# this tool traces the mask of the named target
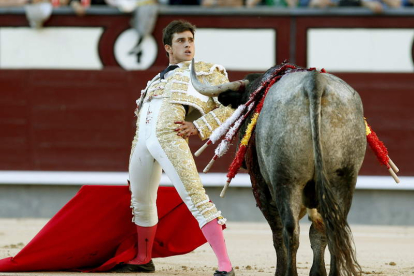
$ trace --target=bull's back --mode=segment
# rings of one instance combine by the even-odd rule
[[[328,171],[342,166],[348,159],[357,158],[361,164],[365,150],[365,141],[362,105],[358,94],[344,82],[333,75],[310,72],[299,72],[286,75],[270,89],[264,104],[256,129],[256,137],[259,161],[264,178],[269,182],[269,175],[275,171],[287,172],[293,179],[307,181],[313,178],[315,166],[314,162],[310,108],[310,103],[313,94],[318,90],[323,90],[321,100],[321,132],[322,148]]]

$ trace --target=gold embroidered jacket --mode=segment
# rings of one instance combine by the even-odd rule
[[[170,102],[189,106],[189,111],[186,118],[187,121],[193,121],[194,125],[198,129],[200,138],[204,140],[210,136],[214,129],[223,123],[235,111],[230,107],[225,107],[218,102],[217,97],[211,97],[205,96],[196,91],[192,85],[190,79],[190,70],[191,62],[183,62],[177,65],[181,66],[168,74],[166,79],[161,80],[158,74],[153,80],[149,81],[146,88],[142,92],[141,97],[136,103],[140,103],[144,95],[143,102],[148,101],[155,96],[162,96],[170,99]],[[210,85],[217,85],[228,82],[228,77],[224,67],[220,65],[202,62],[195,62],[195,68],[198,79],[203,83]]]

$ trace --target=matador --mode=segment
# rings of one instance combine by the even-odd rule
[[[158,220],[156,204],[156,197],[160,179],[163,170],[170,179],[183,201],[196,219],[204,235],[211,246],[218,260],[218,268],[214,275],[235,275],[227,253],[222,227],[226,220],[221,213],[209,199],[201,182],[192,154],[188,145],[188,136],[197,135],[203,140],[208,138],[212,131],[224,122],[234,111],[231,107],[222,106],[215,97],[204,96],[195,90],[190,81],[190,63],[195,54],[194,39],[195,26],[185,21],[172,21],[163,31],[163,42],[170,63],[169,67],[149,81],[146,88],[141,91],[141,97],[137,101],[137,114],[136,132],[132,145],[129,167],[129,171],[131,195],[131,207],[133,211],[133,221],[136,225],[138,237],[138,248],[136,257],[127,263],[115,268],[115,272],[155,272],[155,267],[150,257]],[[217,85],[229,82],[224,66],[202,62],[195,62],[195,69],[199,80],[206,84]]]

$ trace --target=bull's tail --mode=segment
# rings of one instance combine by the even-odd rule
[[[322,215],[324,222],[328,244],[331,254],[335,256],[336,268],[340,271],[340,275],[361,275],[361,268],[356,259],[355,251],[353,246],[354,244],[350,228],[346,220],[346,216],[340,206],[331,188],[324,164],[321,140],[321,102],[323,94],[326,88],[326,82],[324,78],[320,73],[313,71],[310,77],[308,95],[310,103],[310,114],[315,163],[316,189],[316,193],[319,201],[318,208],[319,213]]]

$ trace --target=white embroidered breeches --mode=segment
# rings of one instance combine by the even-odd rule
[[[179,126],[173,122],[184,120],[185,111],[182,105],[168,103],[168,98],[156,97],[150,101],[143,104],[137,122],[137,131],[130,160],[129,168],[130,186],[132,195],[131,200],[134,216],[133,221],[140,226],[149,227],[158,223],[156,203],[156,197],[162,170],[166,173],[182,199],[198,222],[200,227],[218,217],[220,225],[225,221],[213,203],[209,201],[202,184],[193,158],[187,142],[173,130]]]

